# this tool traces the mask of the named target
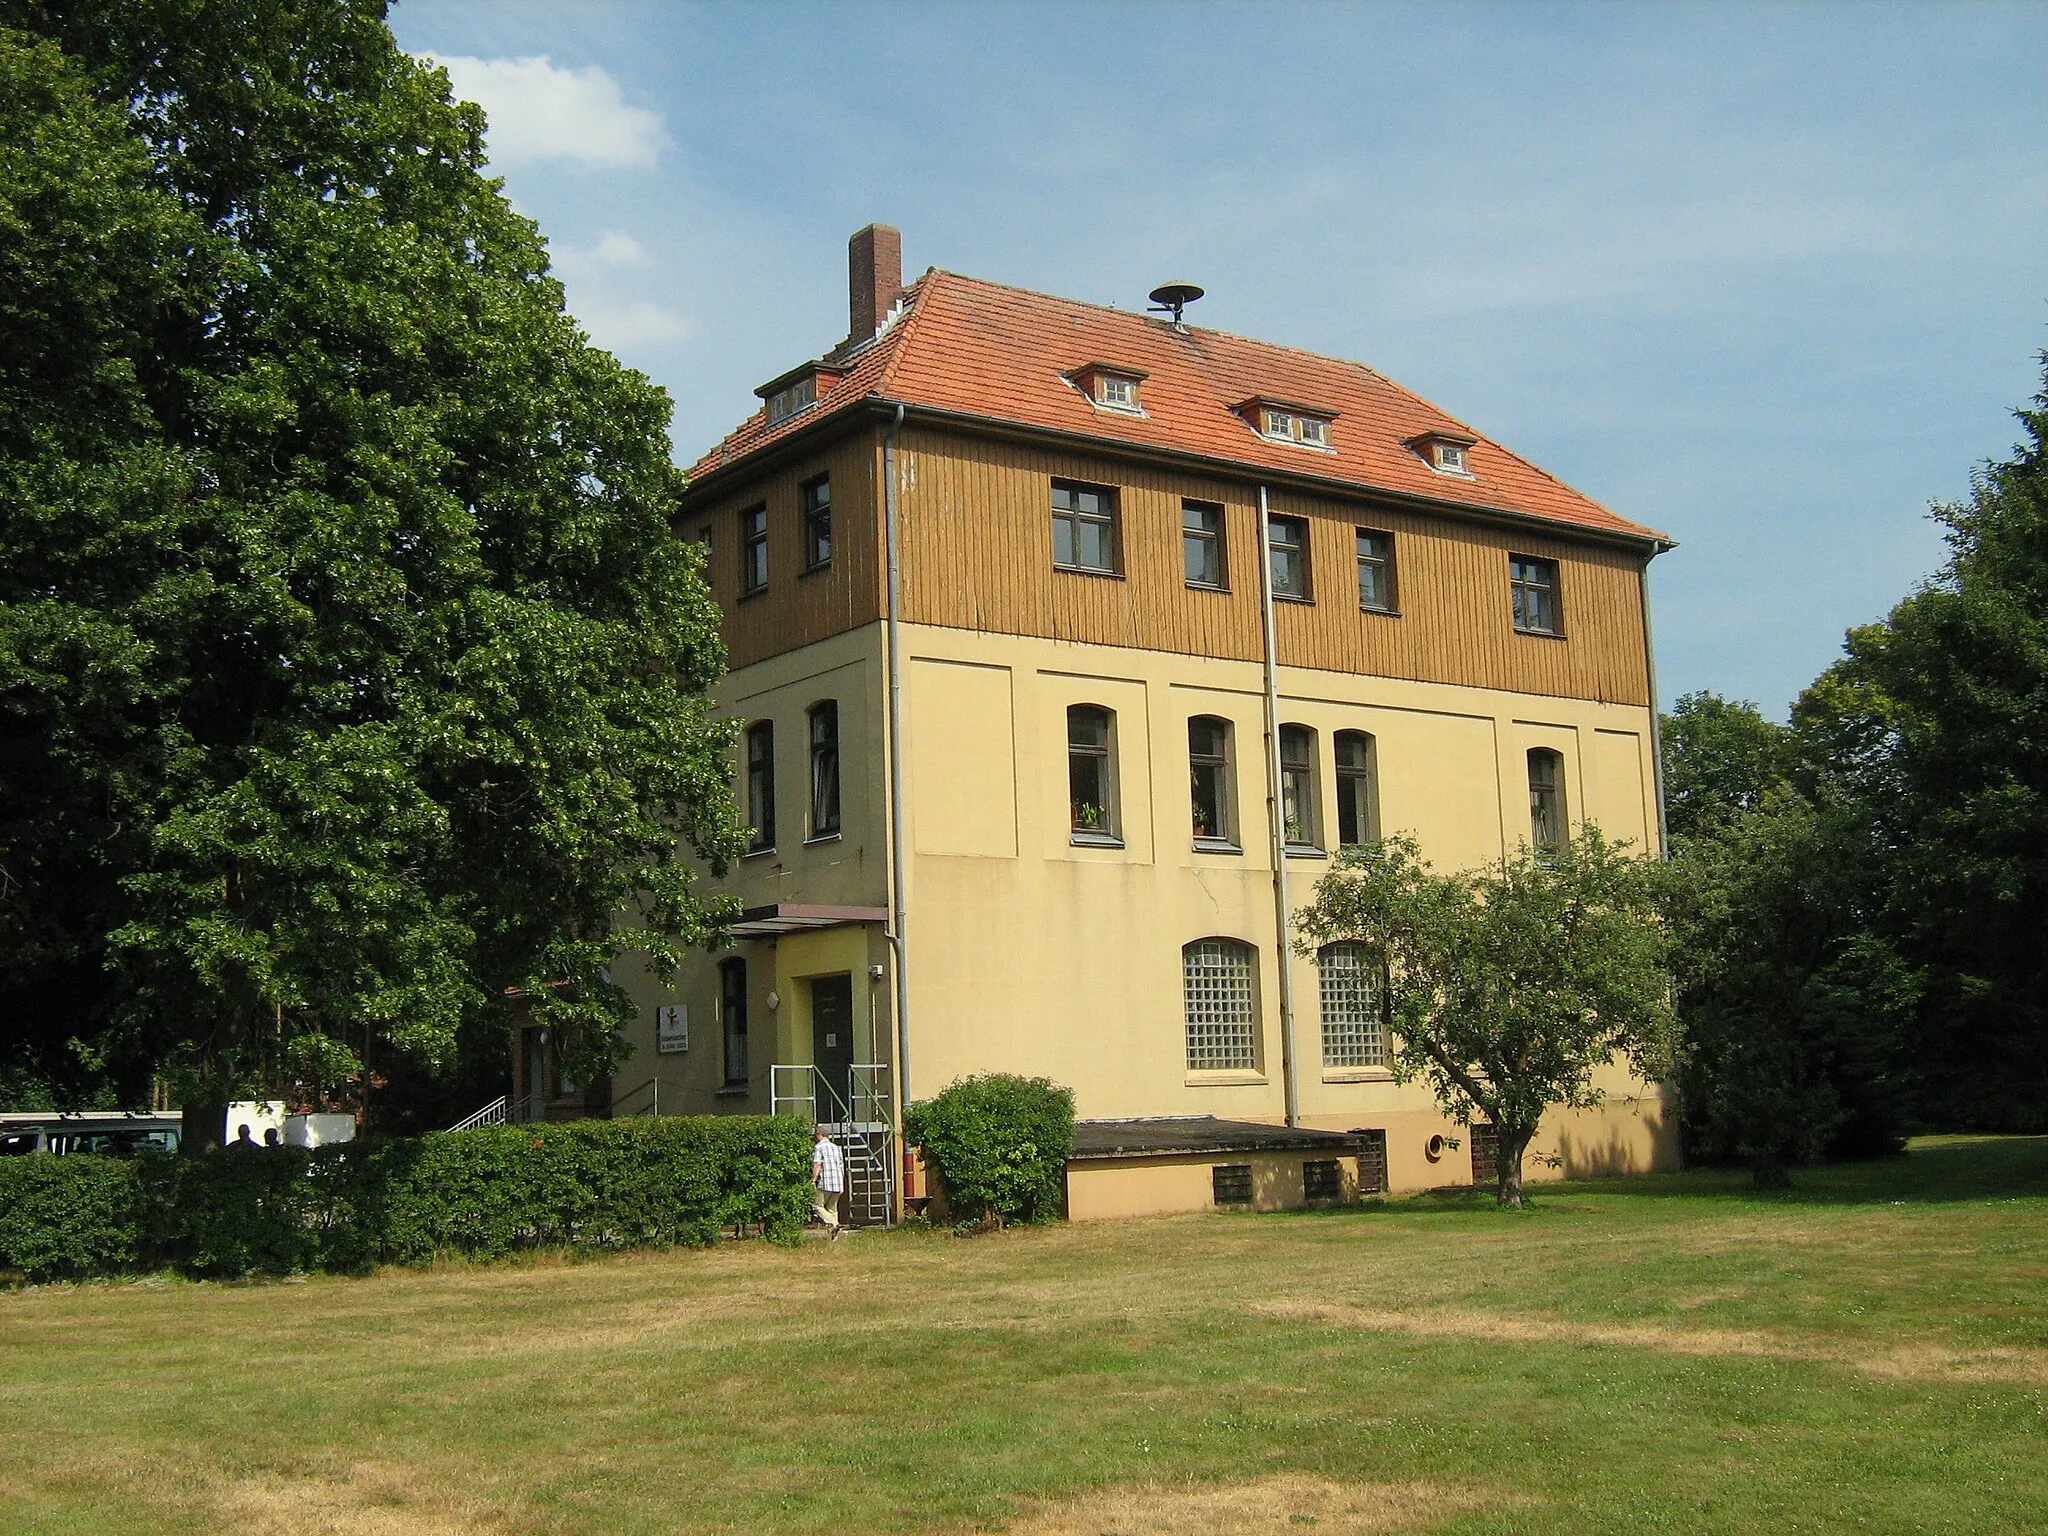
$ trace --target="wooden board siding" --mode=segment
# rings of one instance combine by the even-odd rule
[[[1262,655],[1254,489],[1246,484],[1099,456],[926,428],[908,428],[899,440],[906,622],[1253,661]],[[1271,498],[1273,512],[1309,522],[1312,603],[1281,602],[1275,617],[1281,657],[1289,665],[1638,705],[1649,702],[1639,586],[1640,554],[1585,541],[1379,507],[1371,502],[1280,491]],[[1116,488],[1121,573],[1110,577],[1054,569],[1048,481],[1056,477]],[[1510,552],[1557,560],[1564,639],[1519,634],[1512,628],[1507,563]],[[1224,505],[1227,594],[1190,589],[1183,580],[1180,529],[1184,497]],[[1354,528],[1394,534],[1398,617],[1361,613],[1357,603]],[[738,556],[719,554],[720,570],[730,577]]]
[[[711,586],[725,613],[724,630],[731,668],[739,668],[875,621],[882,616],[884,576],[878,518],[879,455],[875,433],[865,428],[840,437],[685,512],[676,524],[683,537],[699,538],[708,526],[712,531]],[[816,572],[804,572],[801,485],[820,474],[831,475],[833,503],[833,553],[830,565]],[[765,502],[768,510],[769,579],[764,592],[740,599],[740,513]]]

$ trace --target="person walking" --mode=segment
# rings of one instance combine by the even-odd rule
[[[823,1126],[815,1127],[812,1172],[814,1188],[814,1212],[827,1229],[829,1240],[836,1240],[842,1232],[839,1209],[845,1186],[845,1161],[843,1152],[827,1134]]]

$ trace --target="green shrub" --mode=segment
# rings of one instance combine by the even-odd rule
[[[940,1172],[947,1208],[961,1224],[1031,1222],[1057,1218],[1061,1208],[1065,1166],[1073,1144],[1074,1104],[1072,1091],[1045,1080],[995,1074],[959,1080],[930,1100],[913,1105],[906,1119],[906,1136]]]
[[[113,1157],[32,1155],[0,1159],[0,1269],[20,1272],[33,1281],[119,1272],[134,1265],[141,1256],[141,1196],[135,1163]]]
[[[775,1240],[794,1239],[809,1212],[810,1137],[800,1121],[758,1117],[672,1117],[491,1128],[315,1149],[223,1150],[196,1157],[146,1155],[131,1163],[110,1158],[33,1156],[0,1161],[0,1266],[41,1280],[164,1265],[198,1276],[361,1270],[379,1262],[419,1262],[447,1252],[491,1259],[525,1248],[703,1245],[726,1229],[752,1228]]]

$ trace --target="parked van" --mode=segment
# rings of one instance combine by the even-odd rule
[[[67,1113],[0,1113],[0,1156],[38,1154],[132,1156],[142,1151],[176,1152],[183,1128],[180,1114],[111,1111]]]

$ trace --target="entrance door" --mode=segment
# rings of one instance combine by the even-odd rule
[[[836,1104],[821,1097],[817,1112],[821,1120],[837,1120],[843,1115],[840,1106],[851,1106],[851,1069],[854,1059],[851,975],[820,977],[811,982],[813,1041],[813,1061]]]

